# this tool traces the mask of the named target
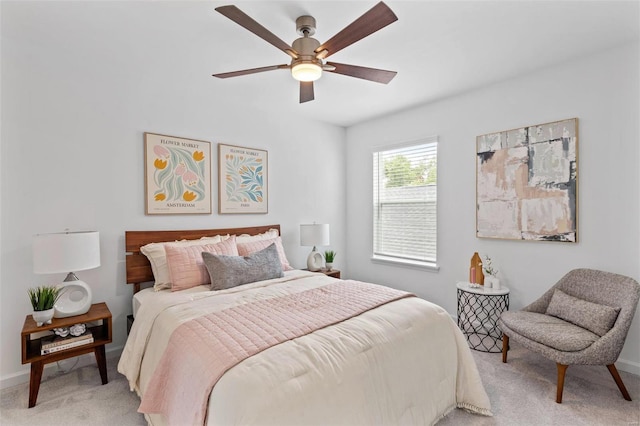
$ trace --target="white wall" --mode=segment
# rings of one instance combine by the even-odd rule
[[[346,275],[362,280],[376,282],[411,291],[446,308],[452,315],[456,314],[456,282],[467,279],[470,257],[475,251],[490,255],[501,272],[502,281],[511,289],[510,309],[516,310],[533,301],[569,270],[579,267],[602,269],[640,279],[640,204],[639,95],[639,45],[635,43],[451,98],[351,127],[347,131],[347,249],[348,265]],[[579,117],[578,214],[578,244],[479,239],[475,237],[475,139],[477,135],[575,117]],[[438,170],[438,272],[375,264],[370,261],[372,242],[372,204],[371,153],[374,148],[432,135],[439,135]],[[621,369],[640,374],[640,316],[636,315],[618,364]]]
[[[27,379],[28,366],[20,363],[20,332],[25,318],[31,311],[26,291],[28,287],[62,281],[65,275],[45,276],[32,274],[31,237],[37,233],[71,230],[98,230],[101,237],[102,267],[79,272],[78,276],[92,286],[94,301],[106,301],[114,317],[113,342],[106,351],[116,351],[123,346],[126,338],[126,315],[131,313],[132,286],[125,284],[124,261],[124,231],[156,229],[204,229],[281,223],[285,249],[293,266],[306,267],[306,256],[311,248],[299,246],[299,224],[314,221],[331,224],[331,247],[344,254],[344,128],[313,122],[287,119],[269,111],[246,107],[238,100],[217,99],[214,94],[193,86],[185,87],[154,81],[153,74],[141,76],[136,70],[138,50],[114,46],[110,49],[91,48],[72,32],[64,40],[64,32],[44,28],[2,39],[2,89],[1,204],[0,349],[0,378],[3,386]],[[144,211],[143,136],[144,131],[212,141],[214,214],[190,216],[145,216]],[[218,142],[269,150],[269,213],[265,215],[217,215],[217,146]],[[49,40],[50,30],[56,34],[53,41]]]
[[[33,234],[71,229],[95,229],[101,232],[102,267],[77,274],[93,287],[95,301],[106,301],[114,316],[114,341],[106,350],[116,351],[123,346],[132,291],[124,279],[124,230],[206,228],[281,223],[286,253],[294,266],[303,267],[309,249],[298,245],[298,224],[314,221],[331,223],[332,247],[340,253],[337,264],[346,276],[409,289],[455,313],[455,282],[466,276],[469,259],[474,250],[491,254],[511,289],[512,310],[532,301],[566,271],[579,266],[602,268],[639,278],[639,176],[636,164],[640,163],[638,144],[638,45],[634,45],[357,126],[347,130],[311,121],[291,120],[237,99],[218,99],[199,82],[184,86],[154,79],[153,66],[178,66],[154,51],[157,61],[148,65],[140,58],[141,46],[125,45],[131,38],[115,20],[112,33],[76,34],[72,29],[24,27],[23,32],[2,37],[2,119],[0,157],[0,386],[27,380],[28,367],[20,364],[19,333],[25,317],[31,310],[26,294],[27,287],[62,280],[63,276],[40,276],[32,273],[31,242]],[[474,237],[475,168],[474,151],[475,135],[574,116],[580,118],[579,221],[580,243],[575,245],[481,240]],[[143,183],[143,131],[213,141],[213,200],[217,200],[215,146],[220,142],[269,150],[269,211],[268,215],[144,216]],[[439,273],[372,264],[369,260],[371,249],[371,147],[439,134]],[[626,367],[640,366],[638,317],[622,356]],[[96,15],[99,19],[111,19],[111,8]],[[3,21],[12,19],[3,4]],[[163,33],[141,35],[140,42]]]

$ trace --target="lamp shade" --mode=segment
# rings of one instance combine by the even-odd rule
[[[318,64],[311,62],[301,62],[296,64],[291,68],[291,72],[294,79],[306,82],[318,80],[322,75],[322,68]]]
[[[300,227],[300,242],[301,246],[328,246],[330,243],[330,235],[329,224],[301,224]]]
[[[99,232],[95,231],[87,231],[83,232],[72,232],[41,234],[36,235],[33,244],[33,267],[34,273],[41,274],[66,273],[96,268],[100,266],[100,255]]]

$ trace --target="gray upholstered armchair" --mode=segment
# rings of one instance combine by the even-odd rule
[[[606,365],[625,399],[631,401],[630,396],[622,381],[614,364],[622,349],[640,297],[640,285],[632,278],[612,273],[588,269],[576,269],[568,273],[540,298],[520,311],[503,312],[498,324],[503,332],[503,362],[507,363],[507,354],[510,339],[556,362],[558,374],[556,402],[561,404],[565,373],[568,366],[580,364],[593,365]]]

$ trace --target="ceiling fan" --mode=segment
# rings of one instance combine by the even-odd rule
[[[218,7],[215,10],[281,50],[292,58],[290,64],[276,65],[216,74],[212,74],[215,78],[227,78],[281,69],[289,69],[295,79],[300,81],[300,104],[314,99],[314,89],[313,82],[321,77],[323,71],[349,76],[386,84],[394,78],[397,72],[332,62],[325,62],[326,58],[394,22],[399,19],[384,2],[380,2],[323,44],[310,36],[315,35],[316,21],[312,16],[305,15],[296,19],[296,26],[298,34],[302,36],[294,41],[291,46],[279,38],[235,6],[231,5]]]

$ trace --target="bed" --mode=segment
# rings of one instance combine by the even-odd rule
[[[127,282],[134,285],[133,307],[135,319],[118,365],[118,371],[126,376],[131,387],[141,398],[141,410],[150,425],[185,424],[225,425],[304,425],[434,424],[457,407],[482,415],[491,416],[491,407],[466,341],[444,308],[407,293],[377,285],[333,278],[323,274],[290,268],[281,244],[279,224],[259,227],[173,231],[129,231],[125,233]],[[211,283],[190,286],[182,289],[162,288],[161,271],[144,250],[161,242],[183,241],[190,253],[200,251],[203,237],[214,255],[203,255]],[[243,267],[242,259],[256,262],[270,255],[269,265],[283,269],[269,278],[253,281],[235,268]],[[175,262],[176,244],[163,244],[167,262],[177,285],[184,263]],[[225,279],[236,280],[236,275],[248,282],[211,291]],[[236,243],[238,257],[214,252],[229,247]],[[232,262],[231,272],[219,270],[216,262]],[[141,283],[156,281],[153,287],[141,289]],[[246,254],[248,245],[255,251]]]

